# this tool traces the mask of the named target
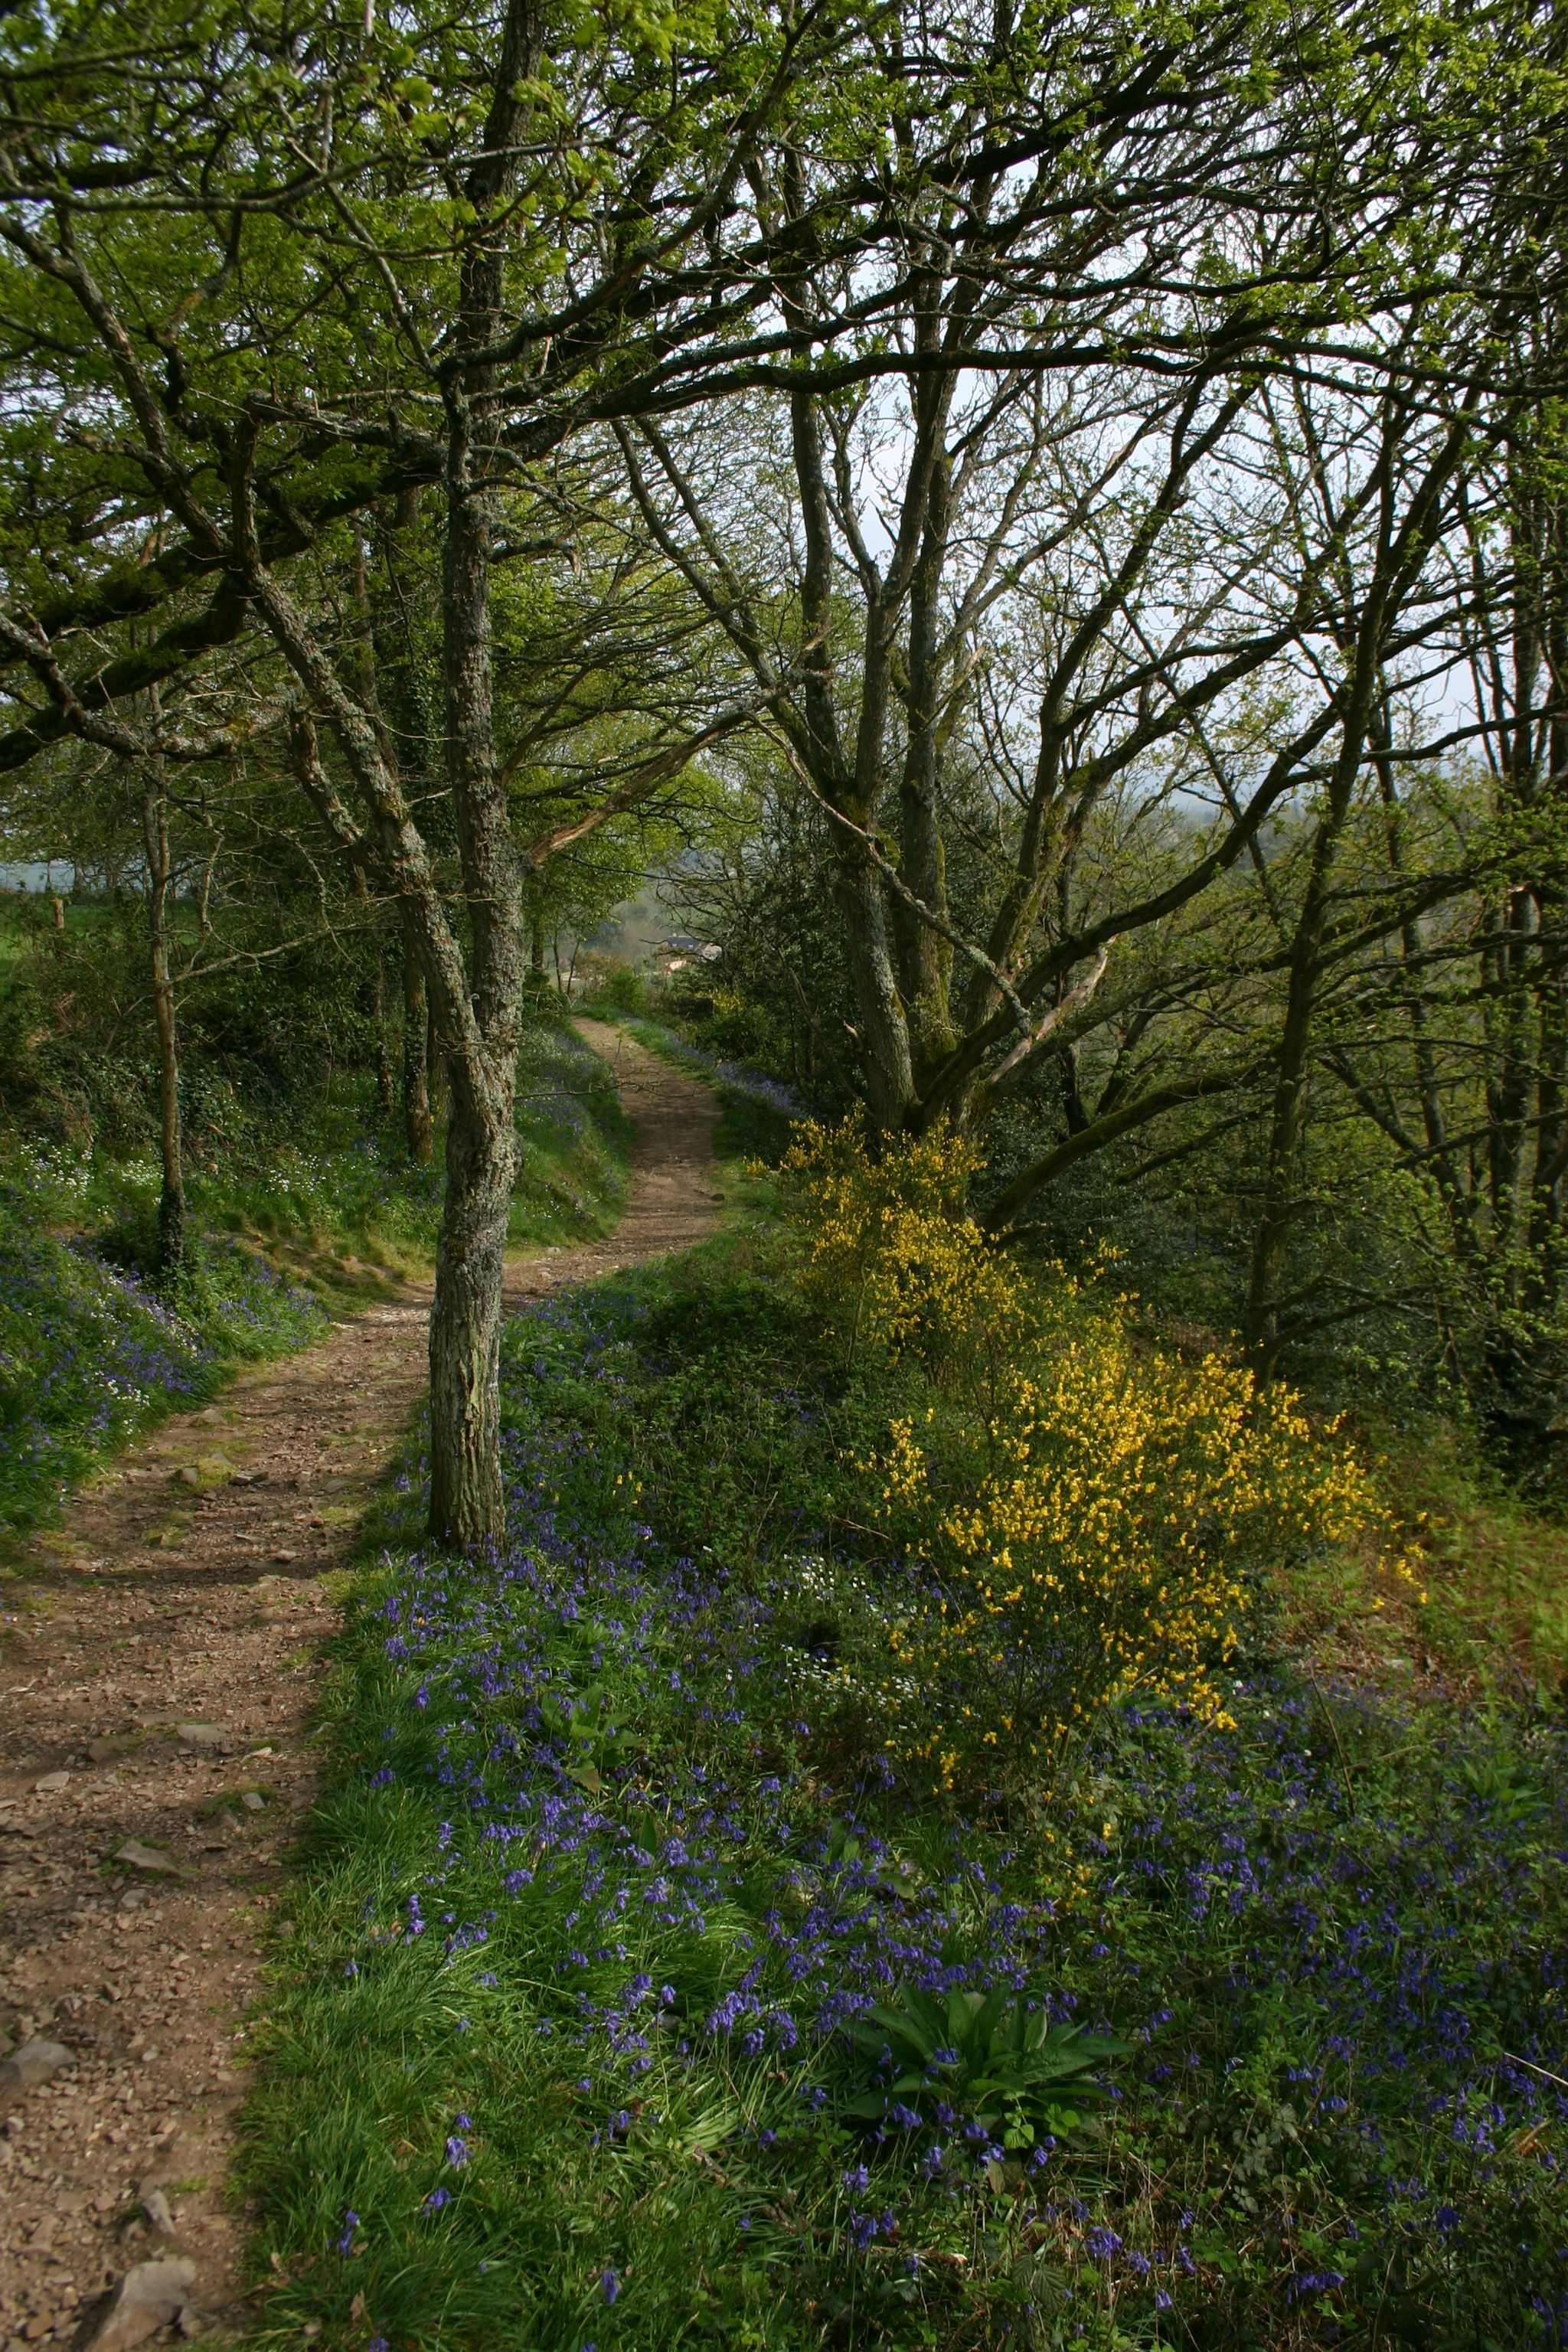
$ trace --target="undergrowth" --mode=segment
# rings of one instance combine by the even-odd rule
[[[222,1090],[195,1120],[186,1179],[192,1245],[177,1286],[161,1295],[153,1282],[161,1169],[149,1151],[120,1152],[96,1142],[77,1150],[15,1129],[0,1137],[0,1544],[49,1520],[71,1483],[142,1428],[213,1391],[235,1366],[308,1344],[331,1319],[430,1264],[443,1193],[440,1163],[418,1166],[375,1123],[365,1087],[268,1114]],[[581,1238],[608,1230],[623,1199],[627,1128],[610,1075],[572,1032],[548,1019],[526,1030],[519,1067],[519,1164],[510,1225],[513,1244]]]
[[[730,1239],[680,1263],[542,1306],[508,1330],[505,1372],[510,1539],[498,1560],[471,1566],[419,1549],[419,1459],[385,1507],[341,1643],[324,1734],[324,1788],[271,1999],[247,2138],[269,2344],[566,2352],[692,2346],[1243,2347],[1406,2344],[1480,2352],[1568,2342],[1563,2189],[1568,1886],[1561,1718],[1407,1705],[1320,1675],[1258,1609],[1226,1671],[1224,1721],[1135,1693],[1105,1708],[1047,1781],[1017,1772],[942,1794],[885,1751],[883,1726],[854,1696],[930,1582],[929,1559],[881,1520],[871,1454],[890,1420],[941,1406],[941,1380],[910,1350],[859,1349],[798,1296],[772,1243]]]
[[[1489,1454],[1475,1425],[1400,1389],[1394,1413],[1385,1384],[1355,1356],[1356,1375],[1318,1384],[1330,1367],[1317,1360],[1299,1367],[1313,1412],[1342,1411],[1367,1455],[1375,1456],[1389,1505],[1406,1525],[1421,1527],[1421,1591],[1392,1589],[1372,1548],[1305,1559],[1279,1599],[1293,1631],[1337,1671],[1460,1695],[1472,1703],[1498,1692],[1552,1706],[1568,1683],[1568,1523],[1552,1479],[1528,1490]],[[1197,1227],[1116,1210],[1096,1194],[1096,1215],[1068,1213],[1055,1192],[1049,1231],[1074,1263],[1112,1244],[1122,1276],[1140,1296],[1142,1326],[1149,1340],[1191,1355],[1223,1346],[1239,1307],[1211,1243],[1197,1246]],[[743,1159],[776,1164],[787,1150],[799,1105],[763,1031],[692,1018],[690,1002],[668,987],[656,993],[641,983],[601,1009],[668,1061],[708,1076],[724,1102],[732,1147]],[[1005,1114],[988,1132],[987,1192],[1016,1170]],[[1037,1234],[1036,1263],[1047,1254]]]

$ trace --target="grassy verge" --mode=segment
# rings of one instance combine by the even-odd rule
[[[174,1297],[160,1297],[149,1285],[160,1177],[153,1157],[72,1152],[14,1134],[0,1146],[0,1545],[52,1518],[71,1482],[143,1427],[215,1391],[237,1366],[308,1344],[329,1321],[430,1264],[440,1214],[441,1170],[416,1165],[374,1123],[368,1097],[358,1089],[266,1121],[250,1121],[236,1150],[194,1157],[188,1181],[192,1238],[190,1268]],[[529,1029],[519,1068],[519,1171],[510,1228],[516,1244],[590,1236],[613,1225],[624,1193],[626,1128],[610,1076],[574,1034],[552,1021]]]
[[[1419,1626],[1408,1627],[1407,1651],[1419,1661],[1430,1655],[1450,1679],[1473,1691],[1501,1690],[1532,1695],[1542,1706],[1568,1687],[1568,1525],[1512,1493],[1502,1476],[1484,1472],[1441,1428],[1430,1430],[1421,1448],[1395,1440],[1390,1446],[1390,1485],[1409,1514],[1426,1517],[1428,1603]]]
[[[1545,1714],[1561,1707],[1568,1692],[1568,1531],[1563,1518],[1522,1499],[1463,1446],[1453,1430],[1434,1420],[1416,1438],[1377,1419],[1363,1425],[1366,1451],[1378,1456],[1380,1480],[1400,1521],[1418,1531],[1421,1591],[1392,1590],[1370,1559],[1339,1554],[1304,1564],[1282,1597],[1285,1632],[1332,1669],[1381,1685],[1474,1703],[1523,1704]]]
[[[629,1013],[613,1004],[598,1003],[584,1007],[597,1018],[614,1022],[670,1066],[711,1084],[721,1104],[721,1117],[714,1139],[720,1158],[731,1162],[775,1161],[787,1148],[793,1126],[805,1113],[805,1106],[785,1084],[750,1066],[721,1057],[667,1024],[644,1014]]]
[[[417,1549],[417,1460],[377,1528],[341,1643],[325,1727],[325,1787],[268,2019],[247,2145],[269,2344],[569,2352],[673,2347],[1425,2346],[1472,2351],[1563,2342],[1568,2313],[1561,2158],[1568,2126],[1568,1885],[1561,1723],[1401,1706],[1265,1647],[1234,1671],[1230,1727],[1204,1729],[1174,1706],[1117,1710],[1051,1790],[945,1800],[894,1770],[861,1691],[881,1673],[919,1566],[880,1532],[867,1457],[891,1413],[924,1411],[918,1374],[869,1360],[853,1370],[770,1259],[731,1238],[678,1264],[548,1305],[510,1328],[505,1372],[511,1541],[500,1566],[479,1572]]]

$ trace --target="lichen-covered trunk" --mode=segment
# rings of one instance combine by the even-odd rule
[[[430,1525],[438,1538],[472,1549],[498,1541],[505,1521],[500,1464],[499,1381],[504,1259],[515,1160],[512,1066],[510,1060],[479,1089],[455,1080],[446,1140],[447,1194],[437,1257],[436,1293],[430,1325],[430,1370],[433,1442]]]
[[[403,1032],[403,1106],[406,1147],[412,1160],[427,1165],[433,1158],[433,1121],[429,1086],[426,985],[411,926],[405,917],[403,964],[404,1024]]]
[[[161,1166],[162,1176],[158,1219],[158,1276],[166,1288],[177,1280],[184,1259],[186,1211],[183,1174],[183,1143],[179,1101],[179,1061],[175,1004],[168,942],[168,902],[172,872],[167,803],[161,760],[155,757],[148,762],[142,804],[142,825],[147,861],[151,991],[157,1040]],[[152,700],[154,727],[158,717],[155,691]]]
[[[521,941],[522,879],[507,793],[495,757],[489,572],[499,518],[492,350],[502,317],[508,206],[542,36],[531,0],[509,0],[482,149],[464,184],[475,221],[462,263],[456,355],[443,389],[447,427],[442,599],[443,680],[447,764],[470,941],[466,1004],[433,963],[427,972],[445,1081],[449,1090],[446,1199],[431,1323],[432,1537],[472,1549],[499,1548],[506,1531],[500,1450],[499,1361],[505,1243],[515,1158],[514,1097],[525,963]]]

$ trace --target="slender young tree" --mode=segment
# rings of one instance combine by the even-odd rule
[[[158,1218],[158,1265],[160,1277],[166,1286],[176,1284],[184,1265],[186,1210],[181,1124],[179,1052],[169,938],[174,869],[171,856],[167,788],[163,757],[156,748],[158,727],[157,688],[151,689],[153,748],[143,764],[142,826],[146,856],[146,890],[152,995],[158,1045],[159,1124],[162,1178]]]
[[[526,961],[521,916],[528,871],[643,799],[737,716],[716,708],[681,739],[661,730],[594,807],[520,844],[496,741],[491,577],[510,488],[597,411],[690,397],[684,352],[730,338],[759,299],[756,224],[735,201],[763,129],[847,38],[831,12],[641,16],[602,42],[562,42],[536,0],[510,0],[461,27],[441,15],[351,24],[320,13],[275,26],[224,8],[195,24],[150,0],[111,45],[145,61],[131,80],[112,63],[94,6],[12,14],[4,27],[13,86],[30,94],[0,137],[0,235],[10,255],[8,376],[14,438],[58,450],[58,499],[89,514],[96,562],[15,548],[3,644],[35,689],[0,758],[20,760],[68,732],[143,757],[207,757],[209,746],[116,715],[125,696],[163,684],[166,700],[200,656],[250,627],[268,637],[288,673],[293,772],[341,854],[405,911],[449,1088],[446,1201],[431,1327],[433,1531],[467,1546],[497,1541],[504,1527],[497,1410],[501,1265],[513,1169],[513,1072]],[[316,594],[336,520],[425,485],[439,514],[442,782],[451,813],[459,914],[420,822],[418,799],[363,677],[361,639]],[[77,676],[78,632],[204,589],[206,601]],[[126,544],[154,511],[168,522],[139,576],[126,577]]]

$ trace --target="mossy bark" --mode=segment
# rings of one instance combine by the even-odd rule
[[[151,990],[157,1041],[160,1141],[162,1181],[159,1204],[157,1271],[160,1284],[167,1289],[176,1283],[184,1261],[186,1217],[179,1091],[178,1034],[168,934],[168,913],[172,872],[167,799],[162,761],[154,756],[146,762],[142,813],[147,866],[147,898]],[[157,721],[157,696],[151,696],[154,728]]]

